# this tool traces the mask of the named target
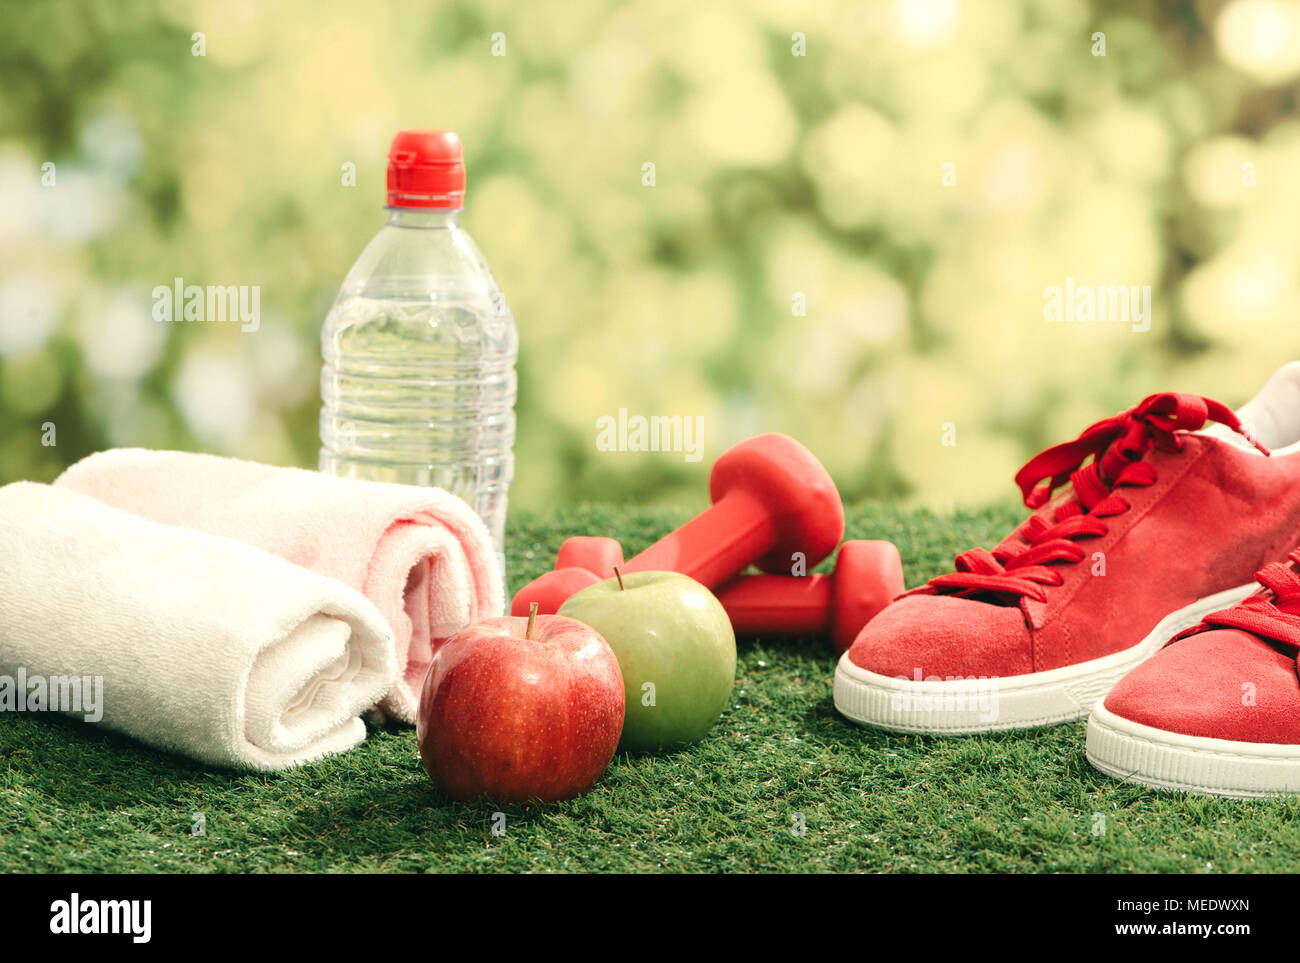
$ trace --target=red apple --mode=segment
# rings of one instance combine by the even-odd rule
[[[472,625],[447,640],[434,655],[424,681],[417,718],[417,736],[422,760],[433,782],[450,798],[461,801],[487,797],[500,802],[553,801],[574,797],[589,789],[606,769],[619,743],[624,717],[624,688],[618,661],[606,641],[594,630],[575,619],[554,616],[494,618]]]

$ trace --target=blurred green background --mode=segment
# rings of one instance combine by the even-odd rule
[[[399,127],[450,126],[465,141],[469,179],[465,224],[486,254],[515,312],[521,336],[518,460],[511,504],[532,509],[581,500],[699,501],[712,457],[746,435],[773,429],[797,436],[825,460],[848,498],[899,498],[943,509],[1009,495],[1013,470],[1029,455],[1158,389],[1192,390],[1238,405],[1283,361],[1300,357],[1300,128],[1294,116],[1300,71],[1300,5],[1260,1],[1139,3],[1050,0],[501,2],[27,2],[0,2],[0,480],[49,479],[86,452],[117,445],[193,448],[306,467],[316,464],[320,325],[349,265],[383,221],[385,150]],[[192,284],[261,285],[262,327],[154,322],[150,289],[179,275]],[[1152,326],[1046,322],[1043,289],[1070,279],[1087,284],[1152,286]],[[704,416],[704,456],[598,452],[596,420],[622,407],[634,414]],[[57,445],[41,445],[43,424],[56,425]]]

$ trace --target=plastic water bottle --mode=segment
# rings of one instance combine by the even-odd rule
[[[324,324],[320,470],[338,476],[445,488],[465,500],[482,518],[492,536],[502,569],[508,486],[512,480],[518,338],[514,317],[481,252],[458,223],[466,187],[461,142],[451,131],[413,130],[400,132],[390,146],[387,180],[388,222],[369,243],[351,269]]]

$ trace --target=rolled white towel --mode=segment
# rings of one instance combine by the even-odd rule
[[[216,765],[267,770],[280,769],[355,746],[366,737],[361,712],[381,699],[397,674],[394,647],[385,619],[360,592],[239,541],[147,521],[70,490],[20,481],[0,488],[0,708],[13,709],[14,696],[28,703],[44,688],[46,705],[95,722],[157,747]],[[51,705],[59,681],[87,679],[87,696],[102,679],[102,700],[91,711]]]
[[[130,513],[162,523],[234,538],[358,589],[377,606],[393,631],[398,675],[381,708],[401,721],[415,723],[420,688],[437,645],[469,624],[502,614],[505,588],[486,528],[465,502],[442,489],[332,477],[319,472],[272,466],[198,453],[115,448],[86,457],[63,473],[54,485],[81,492]]]

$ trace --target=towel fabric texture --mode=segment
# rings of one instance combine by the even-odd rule
[[[5,708],[56,709],[212,765],[272,771],[355,746],[366,737],[361,714],[384,695],[396,675],[396,658],[387,624],[375,606],[354,589],[235,540],[150,522],[70,490],[20,481],[0,488],[0,701]]]
[[[468,624],[503,614],[504,584],[486,527],[465,502],[443,490],[339,478],[307,470],[269,466],[206,454],[119,448],[89,456],[67,470],[54,484],[92,496],[107,504],[153,521],[237,539],[357,589],[373,602],[392,628],[396,647],[396,680],[380,707],[399,719],[414,724],[421,684],[436,645]]]

